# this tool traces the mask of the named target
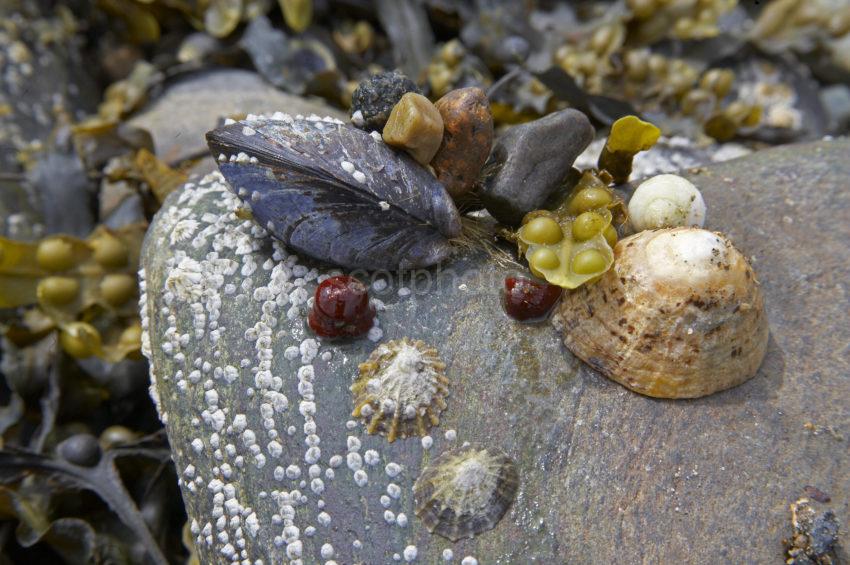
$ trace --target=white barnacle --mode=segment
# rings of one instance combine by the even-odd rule
[[[361,171],[355,171],[352,175],[355,180],[359,183],[361,183],[361,184],[366,182],[366,178],[365,174]]]
[[[364,453],[364,460],[368,466],[372,466],[377,465],[380,461],[380,456],[378,452],[370,449]]]
[[[349,452],[346,457],[347,465],[352,471],[356,471],[362,469],[362,459],[359,453],[355,452]]]
[[[386,491],[391,498],[396,499],[400,498],[401,494],[401,489],[398,484],[392,483],[387,485]]]
[[[418,555],[418,551],[416,546],[412,545],[408,545],[403,552],[403,556],[406,562],[411,562],[415,560]]]
[[[636,231],[668,227],[677,227],[704,226],[706,212],[706,206],[700,191],[688,180],[674,174],[662,174],[648,179],[638,186],[628,204],[629,220]]]
[[[341,166],[344,171],[349,174],[353,174],[356,170],[355,165],[348,161],[343,161],[341,162]]]
[[[325,527],[329,526],[331,521],[330,515],[326,512],[322,511],[317,516],[317,520],[319,524]]]

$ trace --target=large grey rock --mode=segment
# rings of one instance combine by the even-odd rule
[[[194,73],[173,83],[155,100],[130,120],[130,124],[148,130],[153,138],[157,156],[172,165],[185,160],[206,156],[208,152],[204,136],[206,132],[217,127],[222,119],[234,114],[285,112],[292,114],[330,116],[344,120],[348,119],[347,115],[317,99],[310,99],[281,92],[266,82],[257,74],[249,71],[234,69],[220,69]]]
[[[501,222],[510,225],[518,225],[526,213],[539,208],[567,177],[575,160],[593,140],[594,130],[586,116],[577,110],[568,109],[552,113],[532,122],[512,127],[497,139],[485,168],[487,175],[481,193],[482,200],[488,211]]]
[[[570,355],[549,325],[527,326],[508,320],[500,309],[498,290],[508,269],[470,253],[430,274],[430,287],[395,279],[372,286],[373,297],[383,302],[371,338],[340,345],[313,339],[303,316],[322,270],[287,253],[250,222],[234,217],[235,202],[215,175],[170,196],[151,227],[144,252],[145,297],[142,302],[146,353],[152,362],[153,390],[167,428],[203,563],[227,562],[236,556],[275,564],[300,555],[303,563],[325,563],[330,543],[337,563],[389,563],[409,545],[417,547],[417,563],[439,563],[444,549],[452,549],[456,562],[473,555],[481,563],[772,563],[782,559],[782,540],[791,533],[789,505],[810,484],[828,493],[841,524],[850,523],[850,424],[846,313],[850,231],[847,222],[850,141],[842,140],[771,150],[688,173],[709,206],[708,227],[726,232],[752,260],[764,290],[772,338],[760,374],[738,388],[694,401],[663,401],[639,396],[596,374]],[[441,351],[451,382],[448,404],[428,450],[416,438],[389,443],[350,421],[352,377],[377,341],[402,337],[423,338]],[[414,515],[411,487],[421,468],[446,448],[466,441],[501,447],[516,460],[522,482],[516,502],[493,531],[455,543],[430,535]],[[359,487],[345,459],[355,449],[361,456],[368,483]],[[382,499],[391,483],[400,486],[400,498]],[[385,472],[390,461],[402,466],[398,477]],[[321,483],[312,480],[310,468],[315,457]],[[282,493],[299,501],[291,514]],[[842,548],[850,542],[846,527],[838,537]]]

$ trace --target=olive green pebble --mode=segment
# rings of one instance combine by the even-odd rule
[[[603,271],[606,266],[605,258],[601,252],[595,249],[587,249],[576,254],[572,261],[572,271],[578,274],[586,275]]]
[[[75,358],[85,358],[90,357],[96,353],[100,348],[101,344],[101,338],[99,333],[96,328],[85,322],[74,322],[64,327],[60,333],[59,340],[62,347],[68,354]]]
[[[46,239],[39,243],[36,252],[36,260],[39,266],[49,271],[62,271],[67,270],[74,266],[75,260],[72,245],[66,241],[58,238]]]
[[[109,235],[105,235],[97,239],[91,243],[93,250],[93,257],[97,263],[106,268],[121,268],[127,265],[129,254],[127,246],[116,237]]]
[[[575,240],[584,241],[593,237],[603,230],[606,224],[605,218],[596,212],[588,211],[580,214],[575,220],[572,225],[572,233]]]
[[[570,214],[577,215],[587,211],[600,208],[606,206],[612,202],[612,197],[610,193],[603,188],[593,187],[580,190],[571,200],[569,204],[568,211]]]
[[[100,291],[103,298],[107,303],[113,306],[119,306],[130,300],[136,294],[136,279],[130,275],[124,274],[109,274],[104,277],[100,285]]]
[[[403,149],[422,165],[427,165],[433,158],[442,143],[444,125],[440,112],[425,96],[412,92],[407,92],[393,108],[383,131],[383,139],[386,144]]]
[[[522,236],[527,242],[538,244],[554,244],[560,242],[563,238],[563,234],[560,226],[556,221],[551,218],[545,217],[537,217],[528,222],[522,229]]]
[[[80,285],[76,279],[70,277],[54,276],[43,278],[38,284],[37,289],[37,295],[40,301],[47,304],[55,306],[60,306],[65,305],[74,301],[79,293]]]

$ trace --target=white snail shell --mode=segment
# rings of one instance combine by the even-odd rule
[[[646,180],[637,187],[628,204],[628,210],[631,223],[635,231],[668,227],[688,227],[692,226],[703,227],[706,215],[706,205],[699,190],[688,180],[674,174],[662,174]]]
[[[615,263],[599,281],[566,294],[553,321],[562,331],[565,344],[575,355],[608,377],[641,394],[666,398],[692,398],[706,395],[738,385],[755,375],[765,355],[768,339],[768,327],[759,283],[745,257],[721,234],[695,228],[673,228],[640,232],[617,243],[614,249]]]

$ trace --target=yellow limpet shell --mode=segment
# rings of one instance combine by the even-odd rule
[[[354,395],[354,409],[351,416],[364,419],[367,433],[385,435],[389,442],[415,435],[426,436],[430,428],[439,424],[439,415],[446,407],[445,398],[448,394],[448,379],[445,374],[445,363],[440,359],[437,351],[422,341],[404,338],[380,344],[365,362],[359,365],[359,375],[350,389]]]
[[[648,150],[656,143],[661,133],[660,128],[635,116],[631,115],[619,119],[612,125],[610,134],[598,162],[598,167],[609,172],[617,184],[627,182],[632,168],[632,160],[637,153]]]

